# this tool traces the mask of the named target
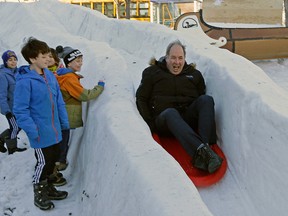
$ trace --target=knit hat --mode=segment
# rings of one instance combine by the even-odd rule
[[[63,46],[57,46],[56,49],[57,54],[59,58],[63,58],[63,60],[67,68],[67,65],[75,59],[80,56],[84,56],[83,55],[78,49],[74,49],[70,47],[64,47],[63,49]]]
[[[8,58],[15,57],[17,61],[18,59],[14,51],[8,50],[6,51],[2,54],[2,56],[3,62],[6,67],[7,67],[7,61],[10,59]]]

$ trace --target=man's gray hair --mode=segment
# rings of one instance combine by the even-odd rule
[[[184,57],[186,57],[186,46],[182,44],[179,40],[177,40],[172,42],[167,46],[166,53],[166,58],[170,53],[171,48],[175,45],[178,45],[182,47],[184,53]]]

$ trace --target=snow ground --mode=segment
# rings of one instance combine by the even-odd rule
[[[105,91],[97,100],[85,103],[83,117],[85,124],[84,128],[73,130],[68,158],[70,163],[68,169],[63,173],[69,183],[61,188],[69,192],[68,199],[55,202],[55,209],[45,213],[33,206],[32,178],[35,161],[33,149],[11,155],[0,154],[0,215],[19,216],[59,215],[140,216],[201,216],[257,216],[286,215],[287,211],[288,170],[287,159],[288,98],[286,80],[288,60],[278,62],[274,60],[251,62],[226,50],[213,47],[197,34],[189,36],[155,24],[132,21],[110,19],[95,11],[54,1],[43,0],[32,4],[12,3],[0,3],[0,20],[8,24],[0,28],[0,52],[11,49],[18,53],[19,66],[26,63],[20,54],[21,46],[25,37],[33,36],[48,43],[52,48],[61,45],[80,49],[84,56],[84,65],[81,71],[85,78],[81,81],[85,87],[92,88],[99,79],[106,79]],[[224,178],[218,183],[208,188],[196,188],[191,182],[177,163],[151,138],[149,130],[136,109],[134,96],[140,81],[142,72],[152,56],[159,58],[164,54],[167,44],[178,38],[187,45],[187,63],[195,62],[205,78],[209,94],[213,96],[215,101],[218,142],[227,156],[229,168]],[[19,145],[24,146],[27,140],[24,132],[20,132]],[[0,116],[0,129],[4,130],[7,126],[6,119]]]

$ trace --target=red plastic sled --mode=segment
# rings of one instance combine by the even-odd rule
[[[220,168],[215,172],[211,174],[207,172],[201,170],[194,167],[193,166],[191,162],[192,160],[191,156],[188,155],[182,146],[175,138],[171,137],[161,137],[156,134],[153,134],[153,136],[154,140],[158,143],[171,155],[176,159],[188,176],[192,181],[196,187],[206,187],[214,184],[220,180],[221,180],[223,176],[224,176],[227,169],[227,162],[226,158],[224,154],[217,144],[214,144],[210,146],[216,154],[217,153],[222,159],[223,157],[223,162]]]

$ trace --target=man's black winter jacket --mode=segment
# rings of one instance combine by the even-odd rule
[[[136,93],[136,99],[137,107],[141,115],[151,128],[151,123],[157,115],[158,115],[167,108],[175,108],[181,113],[197,98],[201,95],[205,94],[205,83],[202,75],[200,71],[196,70],[193,65],[188,65],[185,61],[185,64],[181,73],[177,75],[170,73],[166,66],[166,61],[164,60],[163,62],[155,61],[155,64],[150,66],[143,71],[141,83]]]

